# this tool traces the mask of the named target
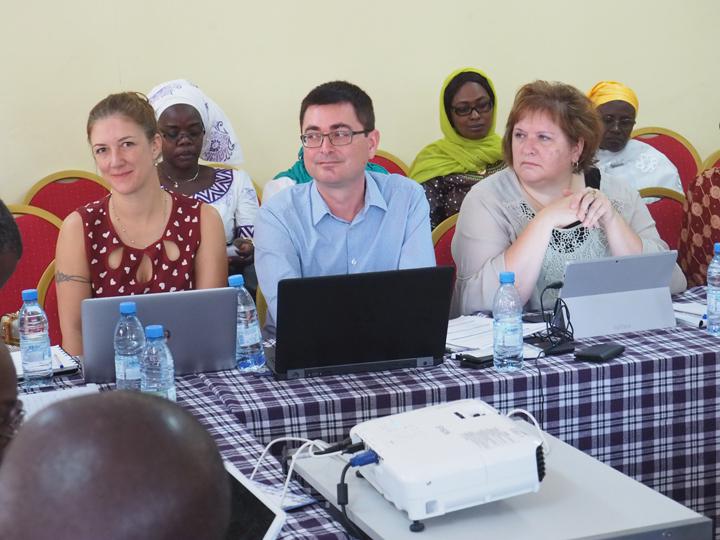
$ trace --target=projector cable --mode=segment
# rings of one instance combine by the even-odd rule
[[[367,535],[356,526],[349,518],[347,514],[347,506],[349,502],[348,489],[348,485],[345,480],[347,472],[351,467],[358,467],[374,463],[378,463],[379,457],[372,449],[367,451],[355,456],[348,461],[344,467],[341,474],[340,481],[337,485],[337,503],[340,507],[342,516],[342,523],[349,533],[359,538],[367,538]]]

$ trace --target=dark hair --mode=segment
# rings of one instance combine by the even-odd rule
[[[149,141],[158,133],[158,128],[153,107],[149,103],[148,99],[144,94],[136,92],[124,92],[122,93],[112,94],[108,96],[95,105],[89,114],[86,129],[89,142],[92,129],[95,123],[99,120],[115,115],[121,115],[137,124],[144,132]]]
[[[19,260],[23,252],[22,241],[19,230],[12,214],[2,200],[0,200],[0,253],[13,252]]]
[[[538,112],[545,113],[557,124],[571,143],[576,144],[581,140],[585,143],[578,161],[577,169],[587,171],[595,161],[595,155],[602,137],[603,129],[600,117],[588,98],[576,88],[568,84],[539,80],[525,85],[517,92],[514,103],[507,120],[506,130],[503,139],[503,150],[507,164],[513,165],[512,145],[513,129],[519,120],[529,114]]]
[[[451,112],[451,107],[453,99],[459,90],[465,83],[472,82],[479,84],[487,93],[494,108],[495,102],[495,95],[487,79],[483,76],[476,72],[466,71],[458,74],[449,82],[444,91],[443,100],[445,112],[450,124],[454,127]]]
[[[370,131],[375,130],[375,120],[373,106],[371,98],[361,89],[357,86],[346,81],[332,81],[320,85],[314,88],[303,100],[301,104],[300,115],[300,125],[302,130],[304,115],[308,107],[315,105],[325,105],[343,103],[350,103],[353,107],[357,117],[365,130]]]

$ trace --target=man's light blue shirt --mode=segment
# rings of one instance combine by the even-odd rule
[[[268,305],[268,322],[265,327],[273,332],[276,315],[277,285],[280,279],[355,273],[436,266],[429,219],[429,206],[422,187],[414,181],[395,174],[383,174],[366,171],[365,204],[350,223],[333,215],[313,182],[297,185],[279,192],[259,208],[255,224],[255,263],[259,284]]]

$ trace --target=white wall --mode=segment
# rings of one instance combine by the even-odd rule
[[[315,84],[342,77],[362,86],[374,100],[382,147],[409,163],[424,145],[439,137],[438,92],[444,77],[456,67],[471,65],[485,69],[494,80],[498,96],[500,133],[515,91],[521,84],[537,78],[565,81],[585,91],[600,79],[619,79],[635,89],[641,101],[637,127],[659,125],[677,130],[694,144],[703,158],[720,146],[720,102],[716,96],[720,81],[716,33],[720,4],[717,0],[607,0],[601,3],[567,0],[485,2],[481,0],[428,1],[424,0],[306,1],[277,0],[262,3],[226,0],[186,1],[154,0],[41,2],[30,0],[8,4],[2,16],[0,110],[5,135],[0,146],[0,197],[10,203],[19,202],[27,189],[44,175],[66,168],[94,169],[83,131],[88,110],[108,93],[124,90],[148,91],[155,84],[173,78],[190,78],[226,109],[242,141],[248,173],[261,184],[292,163],[299,146],[297,113],[301,99]]]

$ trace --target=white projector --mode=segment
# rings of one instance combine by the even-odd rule
[[[480,400],[467,399],[397,414],[360,423],[349,431],[354,443],[363,442],[366,449],[376,451],[380,462],[362,467],[361,474],[388,500],[400,510],[406,511],[409,519],[415,521],[445,514],[457,510],[538,490],[545,473],[542,439],[529,425],[499,414],[497,410]]]

